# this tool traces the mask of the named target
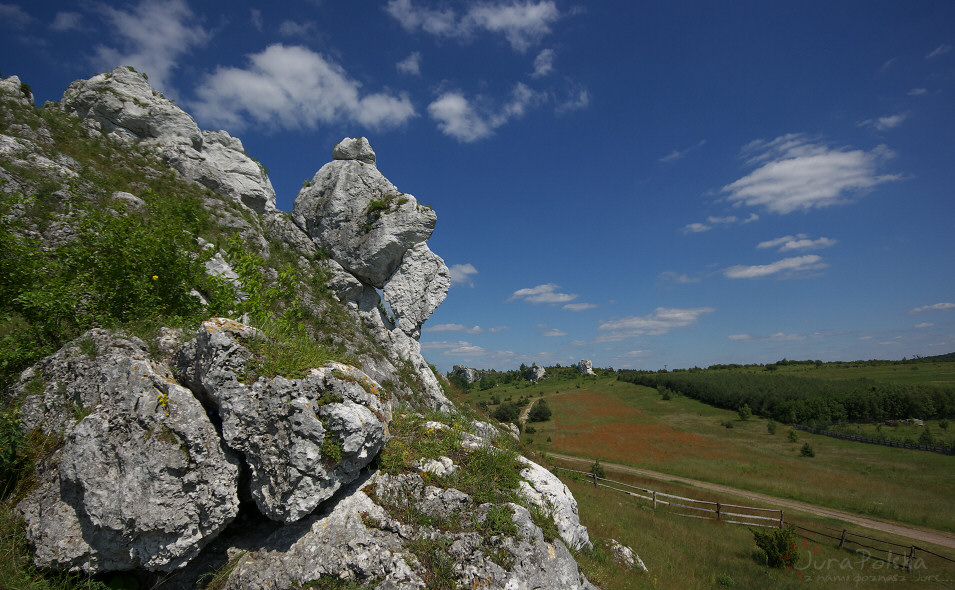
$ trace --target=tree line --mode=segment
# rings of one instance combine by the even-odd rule
[[[741,371],[707,370],[656,373],[625,370],[619,370],[618,380],[678,393],[717,407],[734,410],[747,405],[756,414],[785,423],[825,425],[847,421],[871,422],[892,419],[925,418],[955,417],[955,387],[949,385],[876,383],[863,379],[827,380],[782,374],[770,371],[757,373]]]

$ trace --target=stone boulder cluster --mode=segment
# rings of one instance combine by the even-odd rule
[[[595,375],[591,360],[580,360],[577,366],[578,371],[580,374],[590,376]]]
[[[377,345],[377,352],[355,351],[356,366],[331,362],[294,376],[256,377],[257,346],[267,338],[246,320],[212,317],[193,334],[165,328],[150,342],[120,331],[90,330],[22,373],[6,399],[18,400],[23,432],[38,430],[63,441],[54,453],[36,464],[35,485],[17,506],[38,567],[93,574],[128,571],[147,586],[165,589],[194,588],[199,578],[218,568],[225,588],[305,588],[328,578],[388,590],[428,587],[433,572],[420,547],[435,546],[454,560],[450,575],[458,587],[591,589],[571,553],[592,545],[569,489],[545,468],[518,456],[520,483],[510,503],[490,504],[447,484],[475,451],[499,452],[508,434],[485,422],[453,423],[460,449],[390,471],[378,466],[392,439],[395,416],[428,410],[454,411],[420,352],[420,328],[446,296],[450,284],[448,267],[426,244],[437,222],[434,211],[396,188],[378,170],[374,151],[366,139],[344,139],[296,198],[291,216],[275,209],[275,194],[265,170],[225,131],[202,131],[190,116],[150,87],[145,77],[126,66],[70,85],[58,107],[79,118],[92,138],[102,135],[151,147],[163,162],[188,181],[199,183],[229,201],[209,200],[218,224],[264,251],[277,242],[300,256],[302,268],[320,268],[343,309]],[[17,154],[55,178],[68,179],[77,166],[69,157],[41,160],[28,154],[45,140],[37,130],[17,137],[0,134],[0,154]],[[207,272],[231,281],[238,277],[220,251],[206,263]],[[0,92],[33,105],[18,79],[0,80]],[[514,527],[490,535],[486,523],[505,509]],[[431,437],[451,426],[417,417],[423,424],[414,436]],[[142,200],[132,193],[118,196],[134,208]],[[452,520],[461,525],[448,530],[432,523]],[[544,369],[533,365],[529,378],[542,379]],[[19,190],[5,178],[6,190]]]

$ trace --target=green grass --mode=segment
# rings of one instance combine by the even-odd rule
[[[577,560],[589,580],[604,590],[627,590],[656,588],[682,590],[721,588],[775,588],[784,589],[827,588],[925,588],[927,580],[955,580],[955,565],[936,559],[916,561],[917,567],[910,573],[837,547],[838,541],[798,538],[793,571],[766,566],[748,527],[681,517],[661,509],[654,511],[647,503],[584,482],[562,477],[577,499],[582,523],[588,527],[595,550],[578,552]],[[634,549],[647,566],[649,573],[627,571],[614,562],[599,540],[611,538]],[[803,527],[819,530],[827,526],[842,528],[842,523],[813,519],[797,513],[791,516]],[[672,493],[699,496],[701,491],[670,486]]]
[[[955,531],[955,513],[950,509],[955,480],[955,456],[854,442],[800,432],[794,442],[787,439],[788,426],[780,424],[775,435],[767,433],[767,421],[759,418],[740,421],[737,412],[715,408],[681,395],[664,401],[656,390],[602,377],[516,387],[502,386],[466,395],[467,402],[489,401],[492,395],[503,400],[529,394],[535,399],[542,392],[554,414],[551,420],[534,424],[533,449],[542,452],[552,451],[644,468],[857,513],[951,532]],[[814,458],[801,456],[800,450],[807,441],[815,452]],[[934,425],[931,430],[938,435],[945,432]],[[722,426],[725,421],[734,424],[732,430]]]

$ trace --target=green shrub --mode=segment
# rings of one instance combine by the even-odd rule
[[[755,529],[750,529],[757,546],[765,556],[767,565],[774,568],[791,567],[795,559],[796,541],[796,533],[794,525],[790,524],[784,528],[772,529],[770,533]]]
[[[777,424],[774,420],[770,419],[767,423],[767,432],[772,435],[775,435],[777,430]]]
[[[800,455],[804,457],[814,457],[815,455],[814,449],[812,447],[807,441],[802,447],[800,451]]]
[[[543,422],[548,420],[552,417],[552,412],[544,398],[539,398],[531,408],[528,415],[528,422]]]
[[[501,422],[516,422],[520,415],[520,408],[516,403],[510,402],[503,402],[492,413],[492,417]]]
[[[790,429],[787,436],[788,436],[789,443],[790,442],[794,443],[798,441],[799,437],[797,431],[794,429]]]

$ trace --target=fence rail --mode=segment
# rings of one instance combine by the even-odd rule
[[[811,433],[840,439],[899,448],[903,448],[933,452],[950,455],[955,455],[955,447],[951,447],[943,445],[928,445],[881,438],[868,437],[829,430],[819,429],[808,426],[797,424],[792,424],[793,428]]]
[[[779,509],[772,509],[735,505],[694,499],[640,487],[613,480],[599,477],[594,474],[555,466],[558,470],[581,475],[592,481],[596,487],[603,487],[651,502],[655,511],[658,506],[665,506],[675,514],[681,516],[750,526],[780,528],[784,525],[784,512]]]
[[[601,487],[652,502],[654,510],[660,505],[672,510],[677,509],[672,513],[684,517],[718,521],[733,524],[774,528],[782,528],[787,524],[794,526],[801,537],[808,540],[819,541],[808,536],[814,535],[838,542],[838,548],[857,553],[864,556],[911,572],[915,569],[924,568],[926,560],[931,560],[942,568],[955,572],[955,560],[915,545],[906,545],[879,539],[841,529],[819,525],[837,534],[816,530],[785,522],[783,510],[742,506],[693,499],[648,489],[600,477],[593,473],[574,470],[554,465],[553,469],[583,476],[597,487]],[[737,511],[747,512],[731,512],[726,509]]]

